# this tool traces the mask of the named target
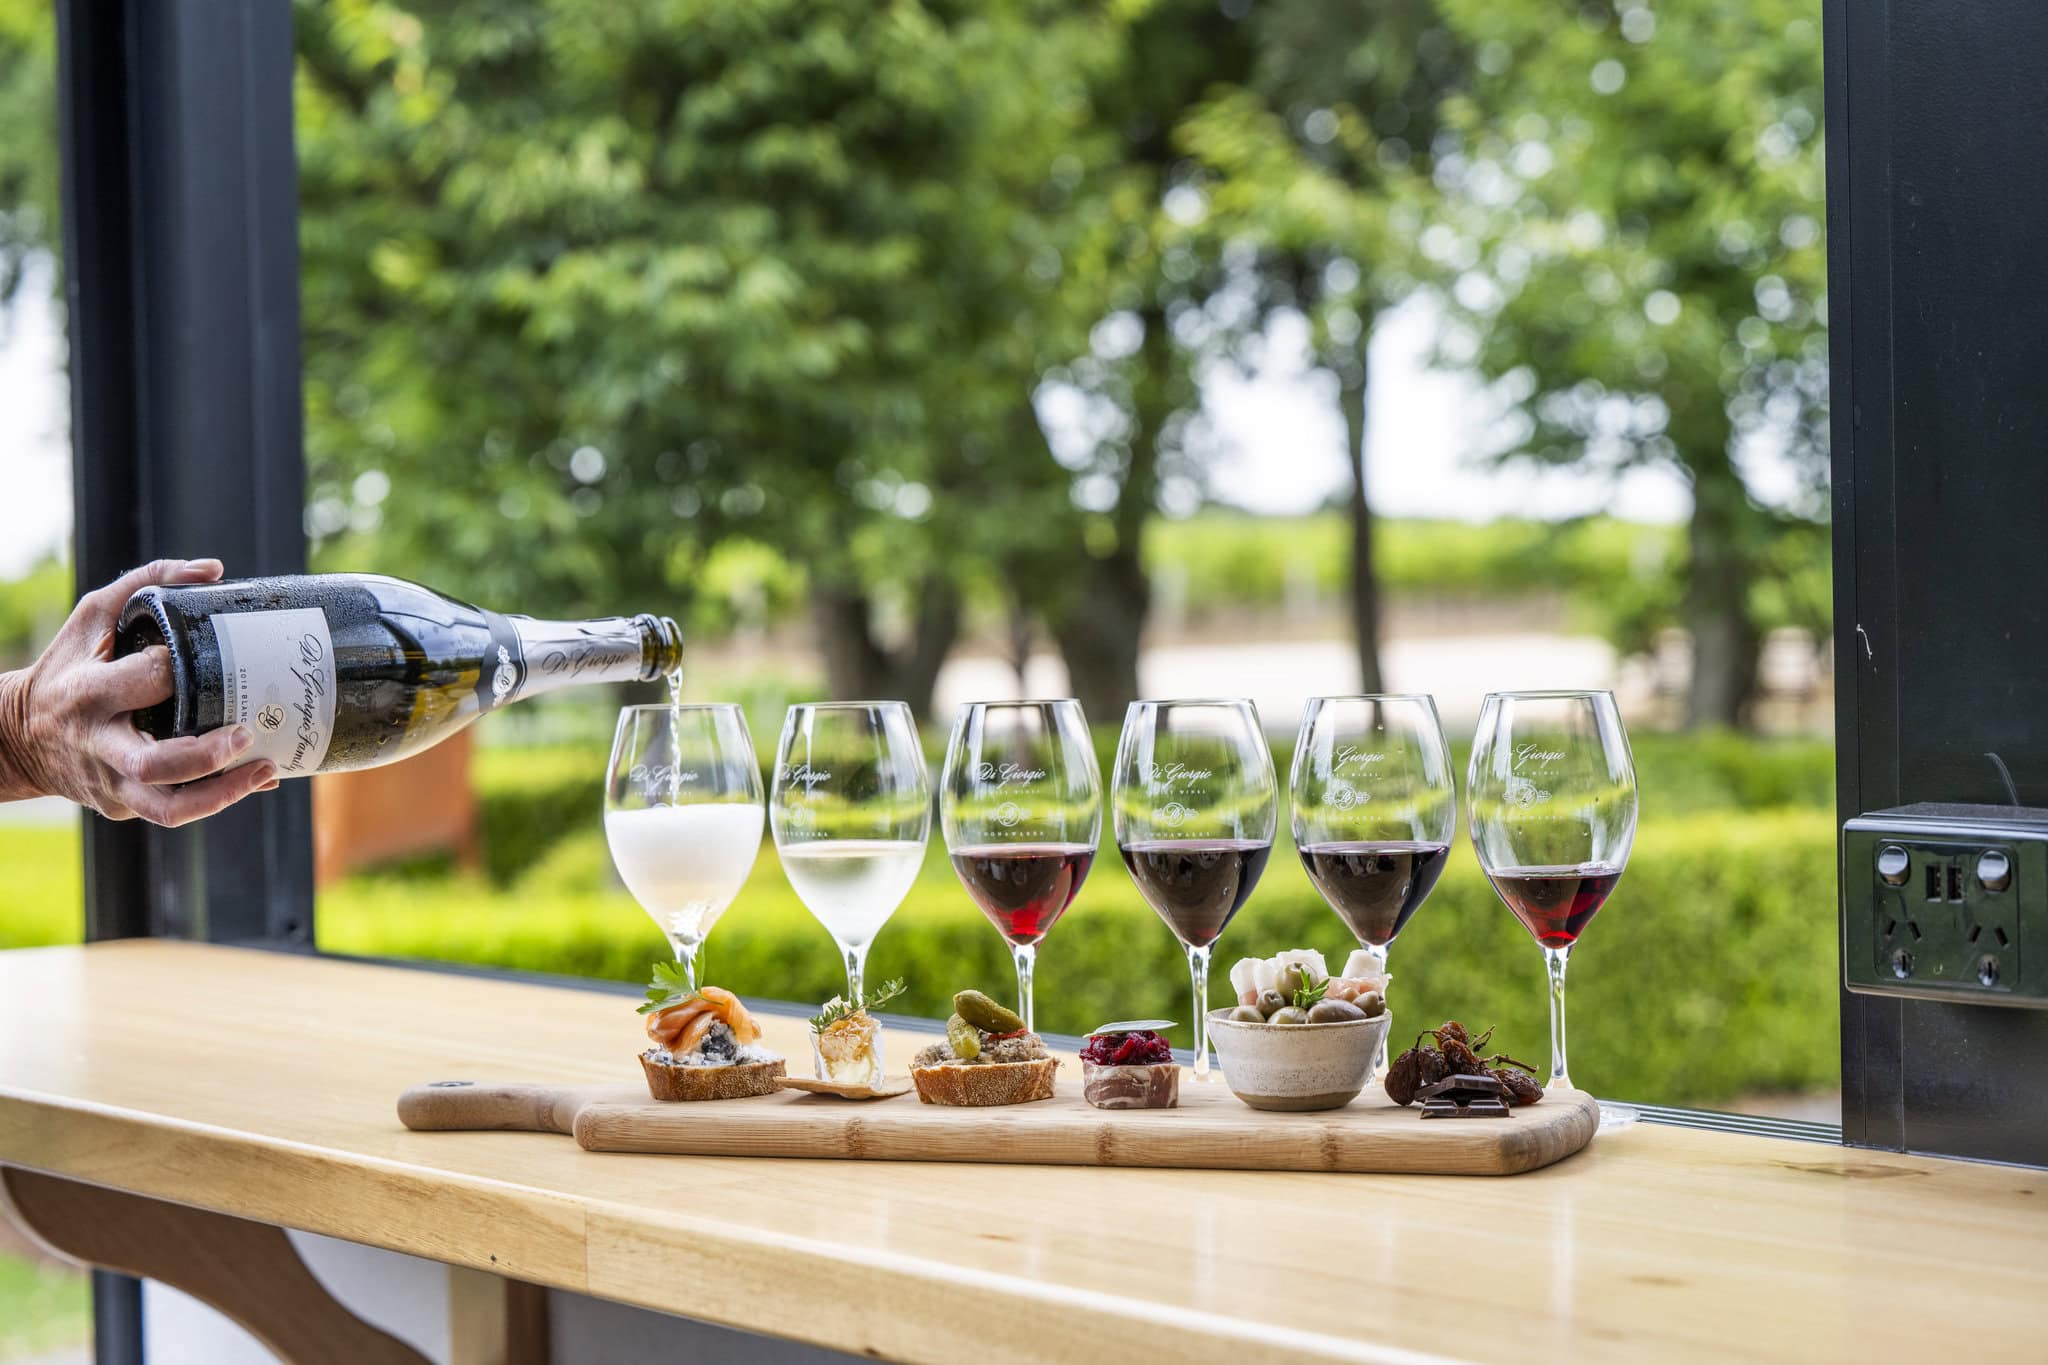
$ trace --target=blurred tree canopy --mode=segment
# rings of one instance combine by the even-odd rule
[[[1422,289],[1445,300],[1445,358],[1490,376],[1505,407],[1500,457],[1614,472],[1649,464],[1682,472],[1697,506],[1672,574],[1617,586],[1614,629],[1633,643],[1678,620],[1697,640],[1693,716],[1739,720],[1766,625],[1824,624],[1825,358],[1817,23],[1785,0],[1395,0],[1366,12],[1331,0],[495,0],[296,0],[310,535],[321,567],[394,567],[483,601],[540,613],[671,607],[706,631],[801,600],[838,694],[900,695],[923,707],[970,600],[1004,602],[1018,651],[1041,624],[1059,644],[1084,704],[1109,719],[1135,691],[1138,642],[1152,602],[1142,548],[1148,523],[1199,507],[1214,441],[1200,408],[1203,367],[1257,364],[1268,320],[1285,309],[1309,320],[1313,363],[1331,374],[1352,461],[1349,592],[1367,686],[1377,683],[1377,560],[1364,463],[1368,344],[1377,315]],[[0,1],[0,301],[55,235],[53,26],[47,0]],[[1795,487],[1752,490],[1745,468],[1759,451],[1789,454]]]
[[[1446,106],[1446,148],[1436,167],[1438,218],[1420,237],[1468,328],[1451,339],[1450,356],[1495,377],[1514,410],[1506,457],[1623,472],[1642,465],[1675,469],[1688,480],[1694,501],[1677,615],[1695,642],[1689,713],[1695,723],[1738,724],[1755,683],[1762,627],[1777,618],[1824,625],[1827,611],[1799,570],[1825,549],[1828,390],[1820,32],[1813,6],[1788,0],[1693,0],[1653,7],[1645,0],[1500,4],[1495,0],[1438,0],[1476,60],[1475,83]],[[1767,450],[1785,457],[1796,481],[1767,498],[1751,487],[1744,464]]]

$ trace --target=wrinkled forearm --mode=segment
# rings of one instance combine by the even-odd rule
[[[33,776],[37,768],[29,752],[28,697],[28,671],[21,670],[0,675],[0,801],[18,800],[45,794]]]

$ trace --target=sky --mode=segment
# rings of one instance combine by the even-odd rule
[[[1565,471],[1483,467],[1476,463],[1494,407],[1473,375],[1433,368],[1426,362],[1437,319],[1429,300],[1420,298],[1384,316],[1371,344],[1367,452],[1369,496],[1380,515],[1485,521],[1509,514],[1562,517],[1603,509],[1642,521],[1681,521],[1690,510],[1689,492],[1675,475],[1639,470],[1617,485]],[[1344,434],[1329,379],[1305,367],[1306,328],[1298,318],[1281,318],[1268,330],[1265,368],[1251,377],[1220,369],[1204,375],[1202,396],[1222,449],[1210,475],[1212,497],[1256,512],[1282,514],[1310,511],[1349,486]],[[7,469],[7,497],[0,501],[0,579],[13,577],[68,540],[70,519],[68,404],[62,345],[45,274],[27,281],[19,305],[0,317],[0,467]]]

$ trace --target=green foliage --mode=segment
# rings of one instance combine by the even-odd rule
[[[0,308],[9,302],[22,281],[26,263],[35,253],[50,250],[57,239],[59,138],[57,125],[55,7],[44,0],[0,0]]]
[[[1574,1071],[1603,1093],[1649,1102],[1712,1104],[1745,1090],[1820,1088],[1835,1083],[1837,1059],[1832,824],[1825,811],[1727,812],[1645,826],[1622,886],[1573,961]],[[652,922],[622,893],[593,886],[573,897],[444,882],[427,898],[416,883],[366,876],[334,889],[320,905],[320,942],[327,950],[439,958],[638,981],[664,945]],[[1389,1000],[1399,1031],[1453,1017],[1502,1027],[1497,1041],[1515,1055],[1541,1056],[1547,1027],[1540,956],[1460,849],[1433,898],[1393,953]],[[1039,1021],[1047,1030],[1081,1033],[1107,1013],[1185,1017],[1187,987],[1182,953],[1105,851],[1096,874],[1042,952],[1038,974]],[[940,1018],[957,990],[973,986],[1007,999],[1011,975],[1005,945],[965,898],[936,847],[912,895],[877,941],[869,970],[908,981],[902,1011]],[[746,892],[710,937],[707,962],[712,979],[747,996],[820,1001],[843,991],[843,972],[831,940],[801,906],[766,848]],[[1222,970],[1236,957],[1311,945],[1340,960],[1348,946],[1342,929],[1282,848],[1253,900],[1224,938],[1213,999],[1223,1000]],[[571,838],[596,844],[602,835],[588,830]]]
[[[78,822],[74,819],[57,826],[0,824],[0,945],[0,949],[80,942],[84,933],[82,851]]]
[[[40,1261],[19,1255],[0,1253],[0,1360],[43,1354],[88,1343],[91,1337],[91,1306],[89,1280],[82,1269]]]
[[[18,579],[0,581],[0,668],[14,667],[33,659],[54,634],[69,613],[73,600],[71,567],[63,561],[55,558],[43,562]]]

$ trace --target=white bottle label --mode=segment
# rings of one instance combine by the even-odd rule
[[[247,724],[255,742],[238,766],[265,758],[273,762],[280,776],[306,776],[318,769],[325,757],[333,732],[336,683],[331,637],[324,613],[316,608],[219,614],[212,617],[223,675],[223,725]]]

